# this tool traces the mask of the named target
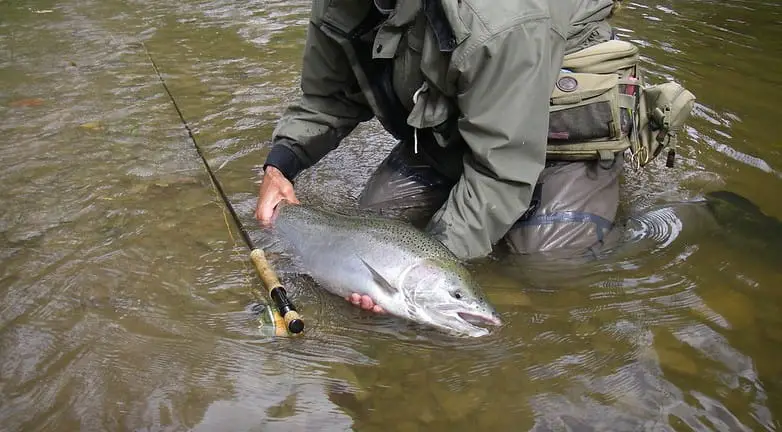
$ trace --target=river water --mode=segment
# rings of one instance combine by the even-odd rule
[[[454,339],[383,317],[367,316],[289,270],[275,240],[252,223],[257,174],[278,115],[298,95],[298,75],[309,2],[276,0],[155,2],[150,0],[0,1],[0,429],[4,431],[193,430],[205,431],[374,430],[779,430],[782,413],[782,271],[782,199],[782,128],[776,103],[782,95],[782,5],[762,0],[629,2],[615,21],[622,38],[640,44],[649,81],[678,80],[698,96],[698,104],[681,140],[677,165],[669,170],[660,159],[648,170],[625,173],[622,208],[626,241],[612,253],[588,263],[530,256],[510,266],[487,259],[472,266],[507,324],[484,339]],[[259,285],[242,244],[143,48],[153,56],[210,163],[257,243],[269,249],[309,327],[302,338],[271,338],[261,332],[250,310],[250,289]],[[348,212],[371,171],[394,142],[374,122],[362,126],[318,166],[302,174],[296,185],[301,200]]]

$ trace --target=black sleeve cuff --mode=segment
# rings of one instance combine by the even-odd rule
[[[286,146],[279,144],[275,144],[268,155],[262,169],[265,170],[267,166],[272,166],[280,170],[285,177],[291,182],[304,168],[304,165],[293,151]]]

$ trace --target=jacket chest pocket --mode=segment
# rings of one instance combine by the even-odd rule
[[[459,109],[454,97],[455,87],[448,80],[448,71],[450,60],[450,54],[441,52],[430,28],[425,23],[418,33],[421,59],[420,66],[421,72],[424,78],[409,100],[414,104],[407,119],[407,124],[417,129],[430,129],[435,140],[440,147],[449,147],[456,143],[461,142],[461,136],[458,131]]]
[[[458,131],[458,108],[453,99],[444,94],[424,81],[422,86],[417,89],[412,98],[413,106],[406,123],[416,129],[430,129],[435,140],[440,147],[448,147],[461,140]]]
[[[423,42],[423,37],[422,26],[426,25],[423,20],[417,19],[415,23],[406,30],[393,61],[393,86],[396,93],[407,112],[410,112],[414,106],[413,97],[415,93],[421,86],[424,80],[421,70],[421,66]]]

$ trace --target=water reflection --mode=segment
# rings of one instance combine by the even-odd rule
[[[580,258],[548,256],[494,257],[471,264],[507,324],[484,339],[451,338],[392,318],[369,316],[318,289],[260,228],[250,234],[258,244],[268,248],[310,327],[303,339],[263,338],[249,311],[249,287],[256,283],[245,254],[173,109],[137,42],[144,39],[246,225],[252,223],[256,175],[278,114],[295,97],[308,2],[203,0],[171,4],[146,1],[0,2],[0,181],[0,397],[0,421],[7,430],[124,430],[128,429],[271,430],[393,430],[497,428],[503,430],[778,430],[782,333],[779,259],[781,204],[777,197],[782,161],[775,101],[779,99],[779,4],[761,1],[628,3],[616,22],[622,37],[640,44],[650,81],[676,78],[700,98],[674,170],[655,164],[647,171],[626,173],[620,239],[599,253]],[[301,199],[327,208],[350,211],[366,178],[394,143],[372,122],[361,127],[332,154],[296,181]]]

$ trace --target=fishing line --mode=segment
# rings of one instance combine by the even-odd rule
[[[286,291],[267,262],[263,251],[255,246],[234,208],[206,159],[191,129],[173,95],[166,83],[157,65],[143,41],[139,43],[141,44],[152,66],[177,113],[206,170],[214,188],[218,193],[228,210],[246,245],[251,251],[251,258],[262,281],[268,290],[270,296],[282,317],[289,332],[293,334],[300,333],[304,328],[304,324],[293,303],[288,299]]]

